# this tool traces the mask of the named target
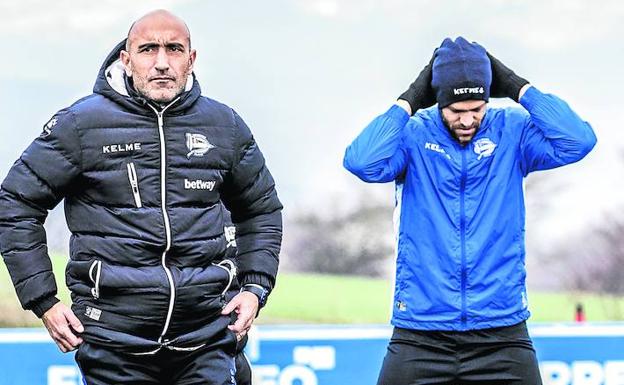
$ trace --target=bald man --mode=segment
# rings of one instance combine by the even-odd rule
[[[94,93],[57,112],[12,167],[0,190],[0,249],[22,306],[38,315],[62,352],[78,349],[75,357],[88,385],[133,384],[235,384],[235,365],[233,356],[275,283],[281,239],[281,207],[273,180],[251,132],[237,113],[227,106],[203,96],[193,72],[196,55],[186,23],[170,13],[162,10],[147,14],[133,24],[127,36],[107,57],[97,77]],[[72,234],[65,280],[73,296],[71,308],[59,301],[47,247],[43,224],[48,212],[64,199],[67,224]],[[225,224],[226,211],[230,212],[236,235]],[[238,280],[243,288],[232,295],[232,283]],[[238,253],[232,257],[231,244],[237,245]]]

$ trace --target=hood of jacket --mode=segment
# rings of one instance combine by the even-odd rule
[[[120,52],[125,49],[126,39],[119,42],[108,55],[101,66],[93,88],[93,92],[104,96],[123,106],[130,111],[141,114],[153,114],[153,110],[147,105],[152,103],[156,108],[158,104],[146,99],[137,93],[131,85],[131,81],[125,74],[124,67],[120,59]],[[181,114],[194,104],[201,95],[201,89],[193,73],[188,77],[184,92],[177,96],[180,98],[168,109],[168,114]]]

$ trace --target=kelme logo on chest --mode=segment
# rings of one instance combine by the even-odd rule
[[[106,145],[102,146],[102,154],[108,154],[122,152],[130,152],[137,151],[141,150],[141,142],[135,142],[133,143],[118,144],[114,144]]]

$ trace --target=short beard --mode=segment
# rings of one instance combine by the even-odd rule
[[[440,111],[440,115],[444,124],[448,131],[451,135],[460,145],[464,146],[470,142],[463,143],[461,142],[455,132],[451,127],[451,125],[447,120],[441,110]],[[478,122],[475,128],[475,132],[470,141],[476,136],[480,128],[480,126],[481,122]]]
[[[135,88],[138,94],[148,101],[155,103],[162,107],[166,105],[174,100],[181,95],[184,91],[184,87],[183,87],[176,92],[174,96],[165,100],[159,100],[151,98],[151,97],[142,91]]]

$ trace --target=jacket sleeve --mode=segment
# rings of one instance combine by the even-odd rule
[[[534,87],[530,87],[519,101],[529,112],[522,135],[520,144],[522,172],[525,176],[532,171],[550,169],[579,161],[590,152],[596,143],[596,137],[589,123],[582,120],[564,101],[553,95],[542,93]]]
[[[57,291],[46,243],[46,235],[43,225],[49,210],[53,209],[62,199],[71,183],[79,172],[79,141],[74,128],[74,120],[71,114],[66,111],[61,111],[45,126],[44,131],[23,153],[11,168],[0,189],[0,252],[8,269],[19,299],[24,309],[32,310],[39,317],[58,301],[55,297]]]
[[[385,113],[374,119],[346,149],[343,164],[345,168],[365,182],[371,182],[380,183],[392,181],[402,174],[406,166],[407,156],[401,144],[403,137],[403,130],[409,119],[407,112],[395,104]]]
[[[238,115],[234,112],[236,136],[236,154],[231,170],[226,178],[221,192],[222,200],[226,207],[231,213],[232,222],[236,227],[236,242],[238,250],[237,261],[241,277],[240,282],[242,286],[251,283],[261,285],[269,290],[273,288],[277,272],[282,235],[282,218],[281,214],[282,206],[277,195],[274,181],[265,164],[264,158],[248,127]]]

